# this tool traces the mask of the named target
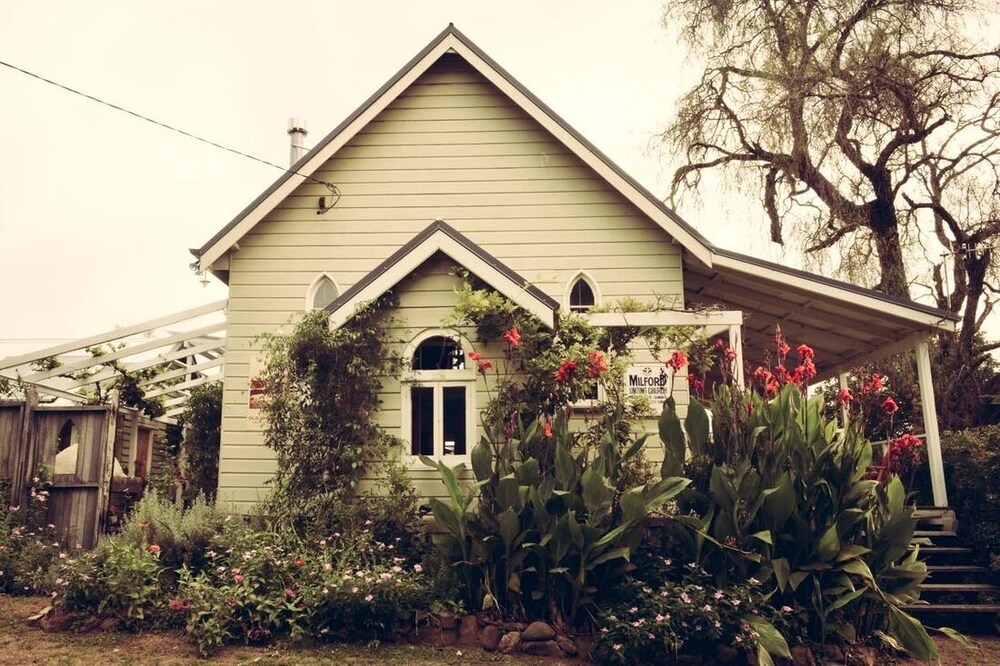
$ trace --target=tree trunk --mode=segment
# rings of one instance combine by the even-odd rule
[[[876,200],[868,203],[868,225],[872,232],[879,264],[880,280],[875,289],[889,295],[908,299],[910,298],[899,233],[899,229],[896,219],[894,206],[889,202]]]

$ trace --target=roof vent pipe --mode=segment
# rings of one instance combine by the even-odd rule
[[[290,166],[294,165],[306,154],[307,150],[304,143],[305,138],[308,133],[305,120],[298,118],[290,118],[287,132],[290,138]]]

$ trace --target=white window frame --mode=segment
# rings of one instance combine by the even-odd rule
[[[343,293],[336,279],[329,272],[322,272],[313,279],[308,288],[305,299],[305,310],[321,309],[314,306],[314,299],[319,288],[324,278],[329,279],[333,285],[336,292],[335,300]]]
[[[418,387],[433,388],[434,453],[428,457],[451,466],[471,462],[471,451],[475,444],[477,420],[476,397],[478,380],[476,364],[467,357],[472,347],[464,338],[453,330],[431,329],[422,332],[408,345],[404,353],[408,368],[401,380],[400,436],[404,443],[401,459],[410,467],[425,468],[418,455],[412,454],[412,388]],[[462,348],[465,358],[466,368],[449,370],[413,370],[409,367],[416,351],[422,343],[433,337],[444,337],[457,341]],[[465,389],[465,404],[466,454],[444,454],[444,412],[443,389],[447,387],[461,387]]]
[[[563,302],[563,306],[566,312],[570,313],[585,314],[588,310],[574,308],[571,303],[572,293],[574,286],[578,280],[583,280],[590,288],[594,296],[594,305],[590,307],[598,307],[602,302],[602,296],[597,281],[587,271],[581,270],[575,273],[567,283],[564,291]]]

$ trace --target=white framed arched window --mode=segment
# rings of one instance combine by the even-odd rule
[[[340,291],[334,279],[327,273],[322,273],[314,280],[307,291],[306,300],[306,309],[320,309],[325,308],[329,305],[340,295]]]
[[[469,345],[452,331],[428,330],[416,337],[407,348],[404,357],[409,365],[402,382],[401,411],[401,435],[407,446],[406,455],[411,461],[422,455],[451,464],[467,461],[474,442],[476,420],[475,416],[476,368],[468,359]]]
[[[568,283],[564,297],[564,305],[567,311],[579,313],[588,311],[600,303],[600,293],[596,281],[587,272],[581,271],[573,276]]]

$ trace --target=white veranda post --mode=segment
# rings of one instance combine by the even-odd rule
[[[943,467],[941,445],[936,412],[936,406],[933,388],[929,349],[927,337],[923,336],[916,341],[915,347],[921,406],[933,496],[935,506],[942,507],[948,506],[947,492]]]

